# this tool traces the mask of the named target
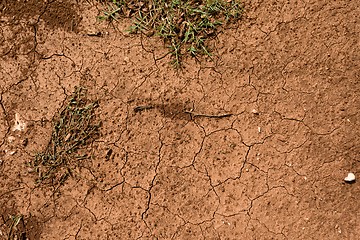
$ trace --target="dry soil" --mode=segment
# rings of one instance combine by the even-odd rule
[[[185,69],[175,70],[169,63],[169,56],[163,57],[167,50],[159,38],[127,34],[125,30],[130,24],[130,19],[121,19],[117,22],[99,22],[95,17],[101,13],[102,5],[91,1],[53,0],[2,1],[0,7],[0,239],[8,239],[10,233],[14,239],[265,239],[360,239],[360,183],[346,184],[343,179],[349,171],[360,177],[360,19],[359,1],[291,0],[245,1],[246,13],[239,23],[222,30],[213,42],[213,59],[185,59]],[[88,149],[91,158],[83,161],[64,186],[35,186],[35,175],[27,165],[37,153],[45,148],[51,136],[54,118],[78,85],[86,86],[91,96],[99,100],[98,117],[102,122],[101,135]],[[23,216],[15,228],[13,216]],[[141,111],[133,111],[140,106],[153,106]],[[220,118],[210,116],[230,114]]]

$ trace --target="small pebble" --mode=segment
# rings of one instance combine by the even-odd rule
[[[259,114],[258,110],[255,109],[254,108],[251,112],[256,115],[260,115]]]
[[[354,173],[350,173],[352,172],[348,173],[347,177],[345,177],[344,181],[348,183],[352,183],[355,182],[355,178],[356,180]]]
[[[8,152],[9,155],[13,155],[17,152],[15,150],[13,151]]]

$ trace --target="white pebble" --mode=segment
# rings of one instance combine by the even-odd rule
[[[350,173],[352,172],[348,173],[347,177],[345,177],[344,181],[347,182],[354,182],[356,178],[355,177],[354,173]]]

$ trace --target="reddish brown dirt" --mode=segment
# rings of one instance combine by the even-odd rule
[[[4,1],[0,5],[0,239],[7,239],[11,228],[13,237],[35,239],[358,239],[360,233],[359,210],[360,183],[345,184],[343,180],[349,171],[360,177],[360,67],[360,8],[357,1],[274,1],[246,1],[246,16],[238,25],[224,30],[213,43],[217,54],[214,62],[203,60],[201,64],[191,59],[186,59],[186,68],[178,73],[168,65],[169,58],[161,58],[166,50],[157,38],[148,39],[123,33],[129,20],[120,21],[116,26],[95,20],[100,6],[89,1]],[[97,114],[103,123],[102,136],[90,149],[92,155],[63,187],[34,187],[34,176],[25,164],[47,145],[52,129],[52,119],[75,87],[80,84],[87,86],[93,96],[101,100]],[[191,117],[183,112],[191,109],[200,114],[234,114],[225,118]],[[132,109],[141,105],[152,105],[156,108],[136,112]],[[11,216],[22,216],[17,228],[12,228]],[[15,122],[27,124],[24,129],[14,130]],[[100,37],[88,36],[98,32],[102,33]]]

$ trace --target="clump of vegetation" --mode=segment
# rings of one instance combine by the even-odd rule
[[[95,110],[98,106],[98,102],[87,99],[87,90],[82,87],[77,87],[71,96],[67,104],[60,112],[58,118],[54,122],[54,128],[49,143],[44,151],[36,154],[31,164],[31,166],[38,175],[37,182],[38,184],[43,183],[61,184],[65,182],[67,178],[71,175],[72,170],[77,166],[78,161],[89,157],[84,150],[99,136],[100,122],[96,122]]]
[[[8,238],[6,239],[11,240],[22,239],[26,239],[26,232],[24,228],[25,223],[24,222],[23,215],[16,215],[12,216],[9,216],[9,221],[10,219],[11,224],[9,228]],[[20,226],[21,225],[23,226]],[[19,228],[21,229],[18,229]]]
[[[155,34],[163,38],[169,46],[173,59],[173,63],[177,65],[181,64],[181,58],[184,52],[187,52],[193,56],[200,54],[210,55],[210,51],[206,44],[206,40],[216,35],[218,26],[240,19],[243,11],[243,5],[237,0],[145,0],[141,1],[135,0],[112,0],[108,8],[100,18],[101,19],[116,20],[120,17],[134,17],[133,25],[128,29],[132,33],[136,33],[140,32],[144,33],[148,36]]]

